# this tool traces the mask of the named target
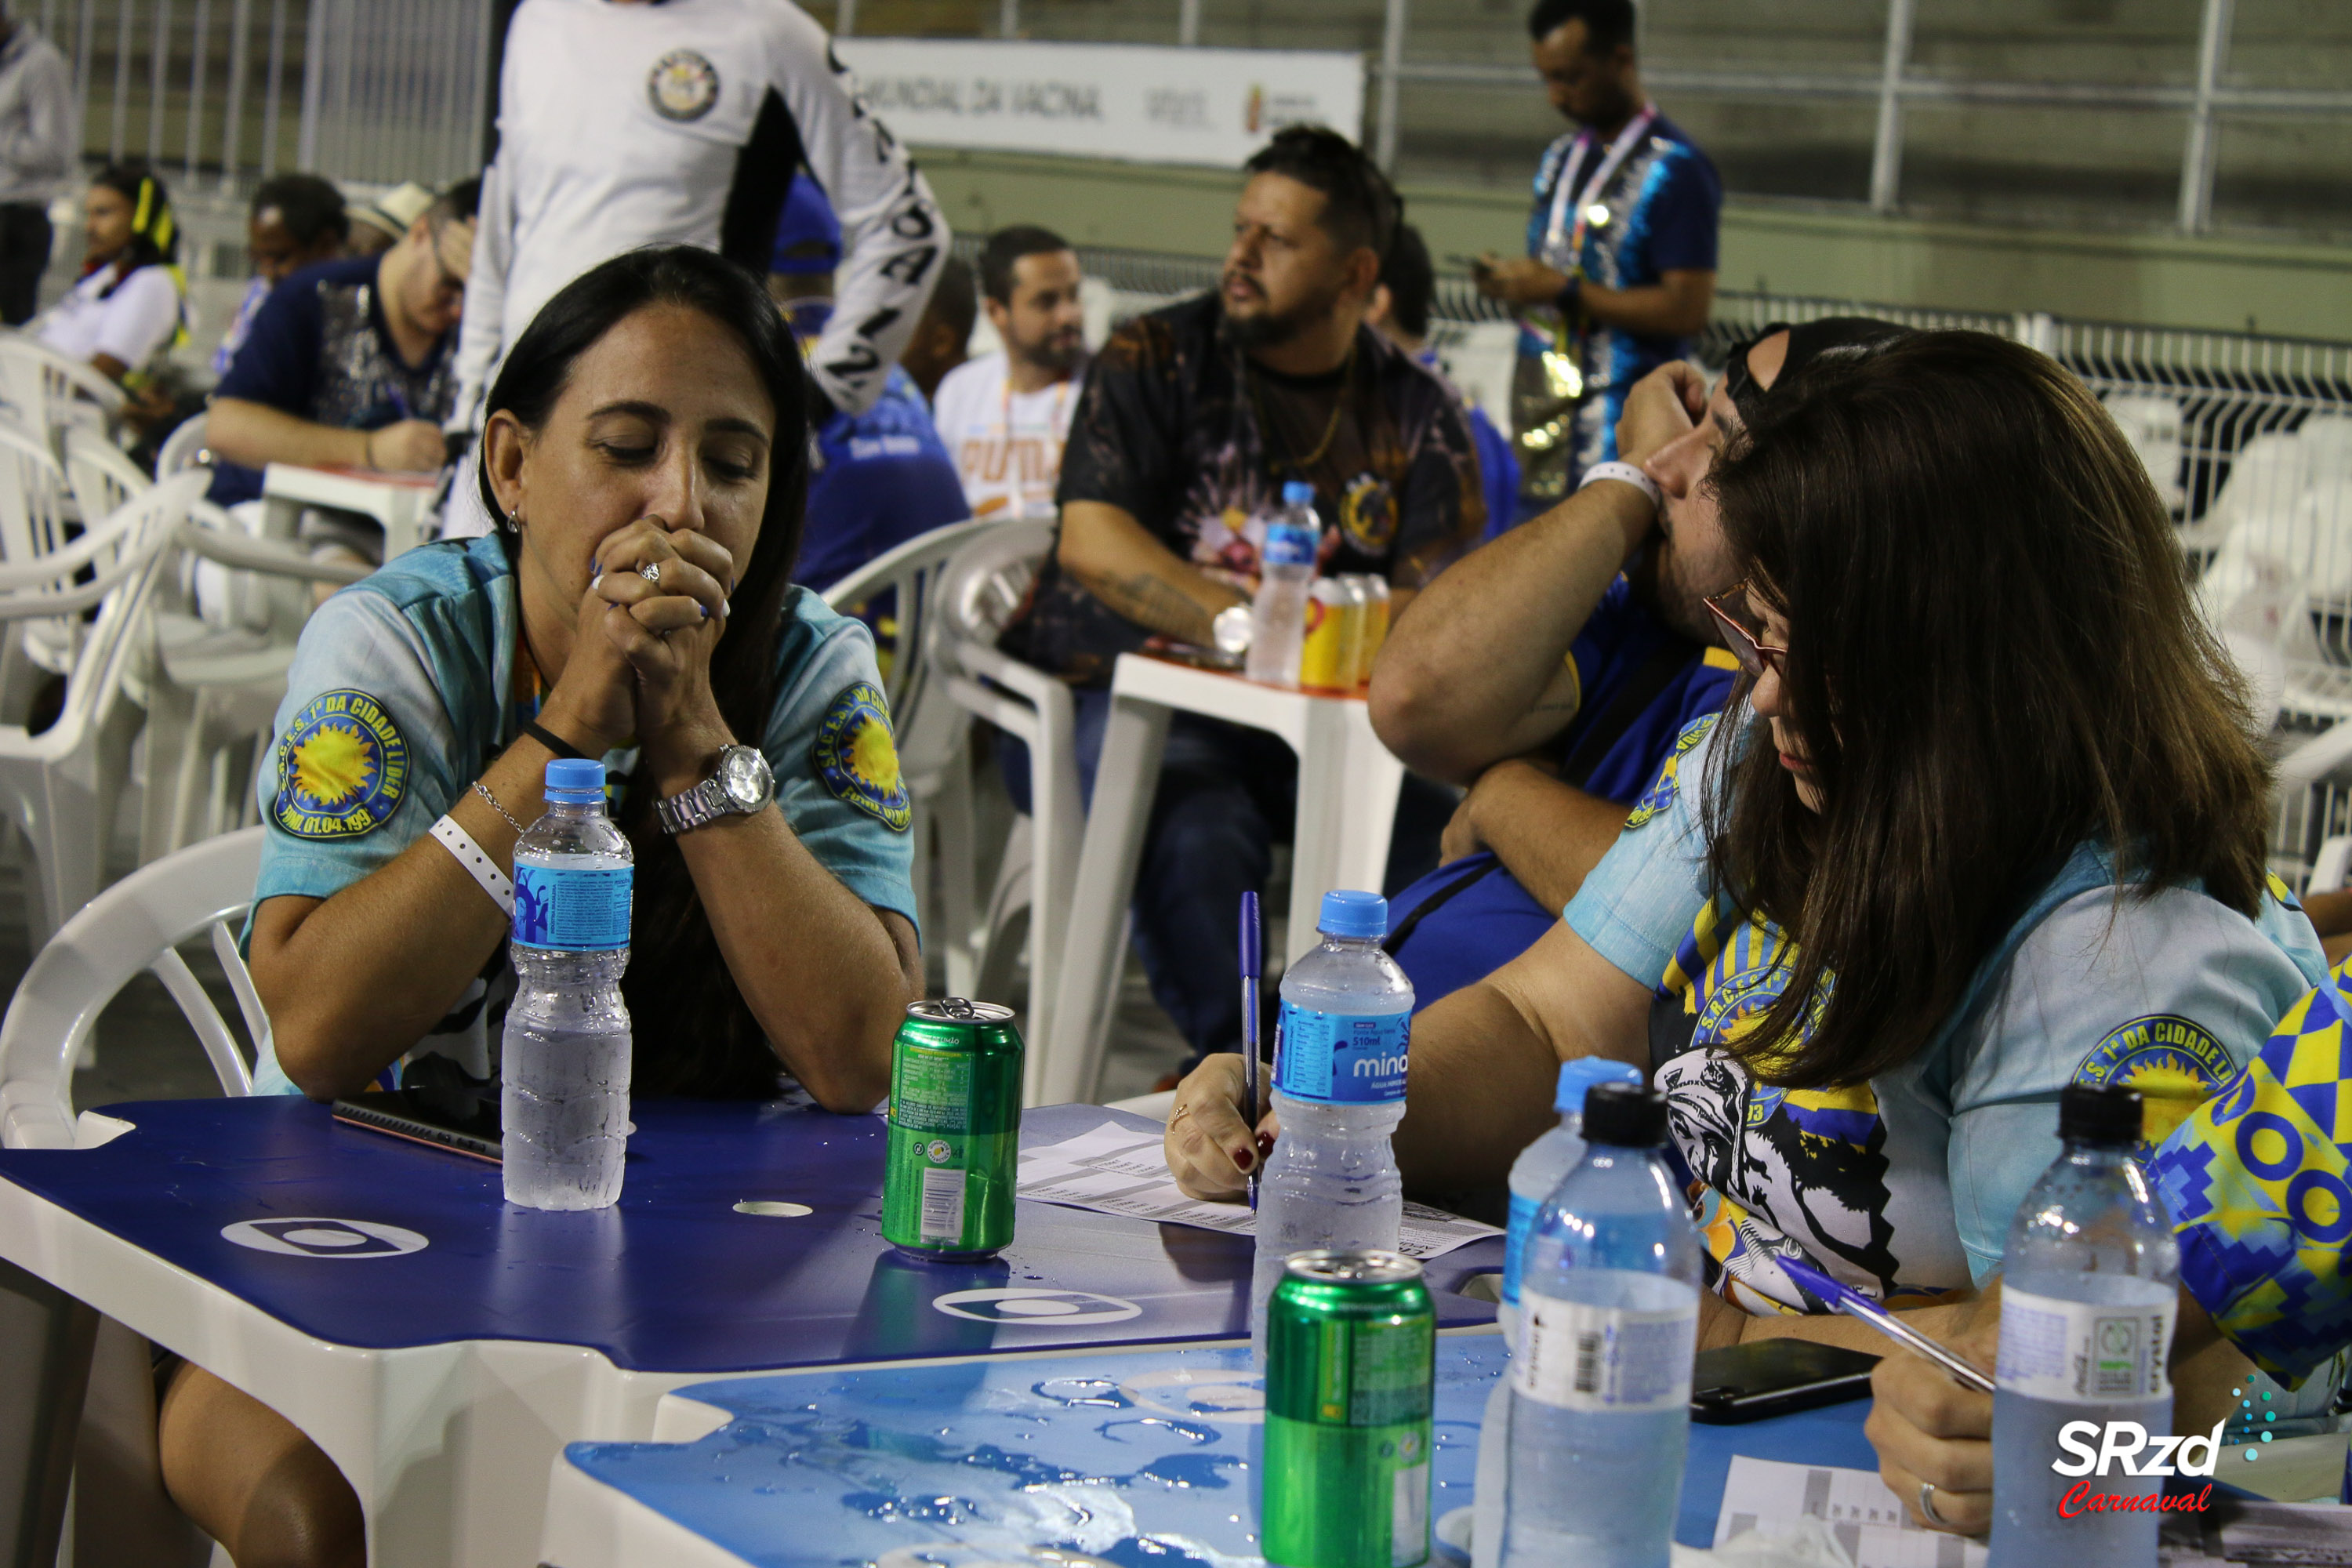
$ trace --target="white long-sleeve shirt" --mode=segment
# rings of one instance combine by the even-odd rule
[[[460,340],[455,427],[472,428],[497,366],[541,306],[567,282],[612,256],[650,243],[688,243],[717,249],[764,275],[783,197],[795,168],[804,163],[830,201],[845,234],[835,313],[809,359],[816,379],[835,405],[855,413],[870,406],[919,320],[951,237],[927,184],[887,130],[862,108],[821,26],[787,0],[669,0],[657,5],[595,0],[525,0],[511,19],[502,72],[498,153],[486,175]]]

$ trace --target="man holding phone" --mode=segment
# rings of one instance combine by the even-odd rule
[[[1586,467],[1617,458],[1614,432],[1628,392],[1651,369],[1688,355],[1708,319],[1715,285],[1721,184],[1708,157],[1647,100],[1634,58],[1633,0],[1536,0],[1528,18],[1532,58],[1553,107],[1576,126],[1548,147],[1538,171],[1525,258],[1485,255],[1473,262],[1472,278],[1483,294],[1520,309],[1522,331],[1514,389],[1513,421],[1521,469],[1520,518],[1530,517],[1565,500]]]

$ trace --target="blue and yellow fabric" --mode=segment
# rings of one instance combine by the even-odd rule
[[[2289,1008],[2257,1057],[2175,1128],[2150,1160],[2150,1176],[2173,1221],[2181,1246],[2183,1282],[2232,1342],[2263,1369],[2293,1387],[2352,1345],[2352,1269],[2347,1269],[2347,1245],[2352,1241],[2352,971],[2349,963]]]

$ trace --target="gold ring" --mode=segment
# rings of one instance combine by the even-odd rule
[[[1176,1107],[1171,1116],[1169,1125],[1172,1127],[1175,1122],[1189,1113],[1192,1108],[1189,1104],[1182,1104]]]

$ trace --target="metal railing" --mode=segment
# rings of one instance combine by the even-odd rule
[[[143,158],[177,183],[182,201],[209,193],[236,194],[275,173],[297,168],[352,182],[445,184],[478,169],[489,80],[491,0],[16,0],[15,14],[30,18],[70,57],[88,156]]]

